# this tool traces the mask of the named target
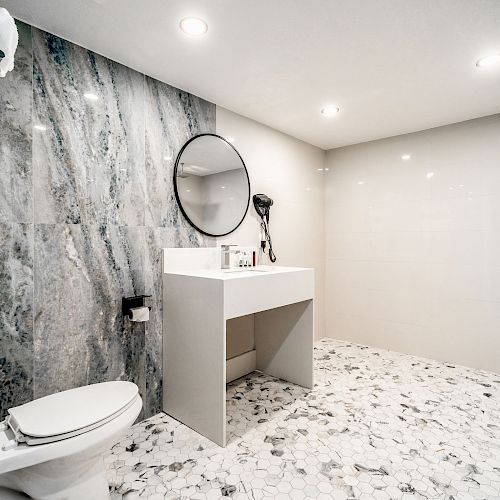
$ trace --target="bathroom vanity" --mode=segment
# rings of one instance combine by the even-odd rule
[[[230,380],[256,370],[308,388],[313,388],[313,328],[314,270],[306,268],[262,266],[250,268],[220,269],[220,248],[198,248],[194,249],[164,249],[163,272],[163,336],[164,340],[163,357],[164,382],[163,393],[163,408],[165,412],[221,446],[226,446],[226,383]],[[254,332],[254,348],[232,359],[226,359],[226,334],[228,325],[234,318],[250,317]]]

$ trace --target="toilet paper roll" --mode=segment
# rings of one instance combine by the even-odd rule
[[[130,310],[129,317],[131,321],[140,322],[148,321],[149,319],[149,308],[145,306],[143,307],[131,308]]]

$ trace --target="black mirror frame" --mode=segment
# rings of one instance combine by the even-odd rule
[[[220,237],[225,236],[235,231],[242,223],[248,212],[251,197],[250,182],[247,168],[241,156],[234,146],[223,137],[212,133],[203,133],[192,137],[183,145],[176,158],[173,177],[175,197],[179,208],[184,217],[191,226],[204,235],[211,237]],[[177,182],[177,172],[180,159],[185,149],[190,143],[198,138],[205,136],[212,136],[222,140],[236,152],[244,168],[247,180],[248,188],[248,197],[246,207],[243,216],[236,226],[231,230],[222,234],[214,234],[208,233],[194,224],[186,213],[183,207],[179,196]]]

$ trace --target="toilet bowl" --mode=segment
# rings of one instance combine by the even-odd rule
[[[118,441],[132,425],[141,411],[142,403],[137,386],[131,382],[115,381],[86,386],[54,394],[11,409],[0,430],[0,499],[17,498],[21,492],[36,500],[109,500],[109,492],[102,455]]]

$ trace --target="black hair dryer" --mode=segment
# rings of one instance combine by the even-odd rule
[[[269,249],[268,253],[270,261],[274,263],[276,261],[276,257],[273,251],[271,236],[269,230],[270,208],[273,204],[273,200],[264,194],[255,194],[253,197],[253,203],[256,211],[261,219],[261,249],[264,254],[267,244],[269,244]]]
[[[269,218],[270,208],[273,204],[273,200],[264,194],[254,194],[253,199],[254,206],[261,219],[265,217],[267,222],[269,222]]]

